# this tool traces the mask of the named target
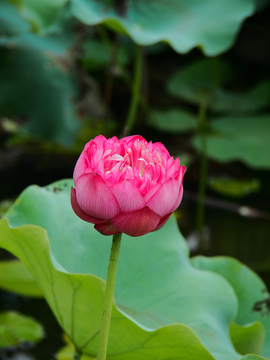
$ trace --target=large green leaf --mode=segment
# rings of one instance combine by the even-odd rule
[[[13,260],[9,261],[0,261],[0,286],[3,290],[14,292],[18,294],[23,296],[42,297],[42,294],[31,274],[25,265],[21,262],[17,260]]]
[[[12,347],[20,345],[25,342],[35,343],[41,340],[44,336],[44,332],[42,326],[37,322],[33,319],[22,315],[13,311],[9,311],[0,313],[0,348]]]
[[[104,0],[100,1],[90,0],[71,0],[71,10],[76,17],[83,22],[90,25],[95,25],[100,23],[104,23],[112,28],[127,33],[137,43],[141,45],[151,45],[161,41],[167,41],[177,52],[185,53],[195,47],[199,46],[208,55],[212,55],[220,53],[228,49],[233,43],[235,37],[244,19],[252,14],[254,10],[254,2],[251,0],[222,0],[218,1],[212,0],[207,0],[203,2],[197,0],[190,2],[183,0],[170,0],[166,1],[158,0],[149,2],[144,0],[116,1],[112,1]]]
[[[245,162],[246,164],[255,168],[270,168],[270,143],[269,139],[270,127],[270,115],[257,115],[259,116],[239,117],[225,117],[213,121],[212,129],[215,133],[207,138],[207,154],[211,157],[219,161],[225,161],[240,160]],[[197,136],[194,141],[194,145],[198,150],[200,145],[200,140]]]
[[[234,259],[226,257],[218,257],[208,258],[199,256],[192,259],[192,264],[199,268],[199,269],[210,270],[223,276],[231,285],[233,287],[238,299],[239,307],[237,315],[234,321],[239,325],[243,325],[257,321],[260,321],[264,326],[266,332],[265,339],[261,355],[270,358],[270,318],[265,311],[267,307],[264,308],[264,300],[266,305],[270,295],[267,292],[266,287],[262,280],[251,270],[246,266]]]
[[[72,43],[73,36],[67,32],[64,36],[44,37],[39,37],[26,31],[20,32],[13,36],[4,31],[0,40],[0,110],[2,114],[8,117],[17,117],[28,120],[22,128],[22,132],[32,133],[37,136],[61,142],[66,144],[70,144],[74,137],[74,133],[78,125],[75,116],[75,110],[71,100],[75,93],[74,85],[65,65],[67,61],[68,50]],[[5,28],[7,29],[23,21],[11,5],[9,5],[10,12],[9,21],[5,23]],[[0,1],[0,14],[2,9],[7,14],[6,5]]]
[[[19,257],[29,267],[63,329],[76,345],[80,349],[90,355],[97,355],[98,338],[103,302],[105,283],[102,279],[93,275],[70,274],[55,261],[51,262],[49,243],[47,233],[44,229],[33,225],[26,225],[13,229],[8,226],[7,219],[1,219],[1,246],[6,242],[5,248]],[[162,327],[154,331],[147,331],[137,325],[122,314],[114,306],[113,308],[108,349],[108,356],[115,360],[125,359],[128,354],[130,360],[139,358],[143,360],[158,360],[174,358],[179,360],[194,359],[214,360],[208,352],[201,344],[199,340],[191,329],[184,325],[179,324]]]
[[[206,347],[216,360],[236,360],[241,356],[235,351],[229,336],[229,327],[237,312],[237,301],[234,291],[224,278],[211,272],[199,271],[189,263],[187,246],[173,218],[160,230],[135,239],[123,236],[115,294],[116,303],[121,312],[120,314],[115,308],[111,330],[111,339],[110,355],[120,351],[118,346],[124,346],[128,349],[138,347],[131,357],[143,359],[168,359],[174,357],[168,350],[168,346],[172,346],[171,351],[177,351],[173,346],[182,347],[188,340],[194,350],[193,355],[188,355],[184,352],[187,359],[208,358],[201,343]],[[7,215],[11,229],[3,218],[1,225],[0,245],[18,256],[30,269],[61,325],[77,346],[82,347],[90,355],[95,354],[98,334],[104,287],[104,282],[99,277],[105,279],[111,240],[95,231],[92,225],[84,222],[75,216],[70,206],[69,193],[72,181],[66,180],[44,188],[32,186],[25,190]],[[151,337],[154,342],[151,350],[140,346],[150,336],[146,329],[155,330],[156,337]],[[168,354],[163,356],[163,350],[156,350],[157,345],[165,347]],[[200,339],[200,343],[189,328],[193,330]],[[186,325],[170,325],[181,322]],[[122,340],[120,345],[117,340],[120,336]],[[136,324],[132,322],[124,316],[131,318]],[[178,355],[183,353],[178,349]],[[92,318],[88,323],[87,318]],[[179,345],[180,338],[183,342]]]
[[[243,357],[240,359],[238,360],[267,360],[267,358],[264,358],[260,356],[249,354],[251,355],[247,355]]]

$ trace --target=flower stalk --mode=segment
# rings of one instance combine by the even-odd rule
[[[99,338],[99,344],[98,351],[97,360],[106,360],[107,349],[109,332],[111,317],[114,295],[115,283],[118,264],[118,260],[120,251],[122,233],[113,236],[112,244],[109,262],[107,276],[103,309],[102,316],[100,333]]]

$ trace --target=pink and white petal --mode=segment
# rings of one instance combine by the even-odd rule
[[[150,199],[150,200],[146,202],[146,206],[148,206],[156,213],[162,217],[170,213],[172,208],[176,202],[179,192],[179,187],[178,182],[174,179],[170,178],[172,179],[167,180],[160,188]]]
[[[162,228],[167,222],[172,214],[171,212],[170,214],[168,214],[162,218],[161,219],[159,223],[155,229],[153,230],[156,231]]]
[[[148,201],[148,199],[149,201],[151,197],[159,190],[162,185],[161,183],[158,183],[156,184],[146,193],[145,198],[144,197],[146,204]]]
[[[85,158],[86,154],[85,151],[83,151],[77,161],[74,169],[73,176],[73,180],[76,187],[76,182],[79,177],[84,174],[85,170]]]
[[[83,211],[78,204],[76,197],[76,188],[75,190],[72,186],[71,188],[71,205],[73,210],[78,217],[85,221],[90,222],[88,223],[98,224],[102,223],[107,220],[105,220],[101,219],[90,216]]]
[[[107,222],[100,224],[96,224],[94,227],[95,229],[103,235],[109,236],[110,235],[114,235],[119,233],[121,232],[114,228],[110,221],[107,221]]]
[[[76,184],[76,197],[79,207],[86,213],[91,216],[102,219],[107,220],[118,215],[121,211],[118,203],[115,197],[105,182],[100,175],[93,173],[88,173],[79,177]]]
[[[100,135],[96,136],[93,140],[97,145],[101,145],[103,143],[107,141],[107,138],[102,135]]]
[[[140,135],[132,135],[125,137],[120,140],[125,140],[126,143],[129,144],[132,142],[133,142],[137,140],[142,141],[146,140]]]
[[[183,186],[181,186],[178,196],[175,203],[171,209],[171,212],[174,212],[179,206],[182,200],[183,194]]]
[[[164,154],[166,154],[169,159],[170,155],[166,147],[160,142],[155,142],[157,143],[153,143],[153,150],[157,151],[158,152],[164,152]]]
[[[112,219],[110,221],[115,228],[120,232],[122,232],[130,236],[134,237],[141,236],[153,231],[159,223],[161,217],[153,211],[147,206],[139,210],[134,211],[130,213],[123,213]]]
[[[122,212],[130,212],[143,208],[145,205],[145,201],[143,196],[138,189],[132,182],[128,180],[124,180],[112,186],[110,189],[115,196]]]
[[[187,168],[185,166],[181,165],[180,167],[180,171],[178,181],[179,185],[182,184],[185,173]]]

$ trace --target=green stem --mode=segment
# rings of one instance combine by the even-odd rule
[[[114,292],[116,276],[117,271],[118,261],[120,250],[121,241],[122,233],[113,236],[112,244],[109,263],[108,269],[104,301],[100,332],[99,339],[99,343],[97,360],[105,360],[106,358],[109,332],[111,316],[112,309],[114,297]]]
[[[132,89],[132,98],[128,114],[126,123],[124,129],[123,136],[126,136],[130,134],[134,125],[134,124],[136,117],[139,102],[140,98],[141,87],[142,73],[142,50],[140,46],[137,46],[136,49],[135,60],[135,64],[134,77]]]
[[[199,184],[198,193],[197,214],[196,225],[199,240],[201,243],[202,237],[202,230],[204,223],[204,202],[206,189],[207,177],[207,141],[206,130],[207,126],[206,111],[206,103],[202,102],[200,106],[199,113],[199,129],[198,129],[200,141],[200,165]]]

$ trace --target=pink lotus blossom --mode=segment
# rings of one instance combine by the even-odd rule
[[[138,135],[126,137],[118,140],[116,136],[108,139],[100,135],[87,143],[76,164],[74,171],[73,178],[76,189],[71,188],[71,202],[74,212],[82,219],[95,225],[95,229],[105,235],[112,235],[122,232],[131,236],[140,236],[159,229],[164,226],[171,214],[179,205],[182,199],[183,191],[182,181],[186,168],[180,164],[180,158],[173,159],[163,144],[148,142],[142,137]]]

